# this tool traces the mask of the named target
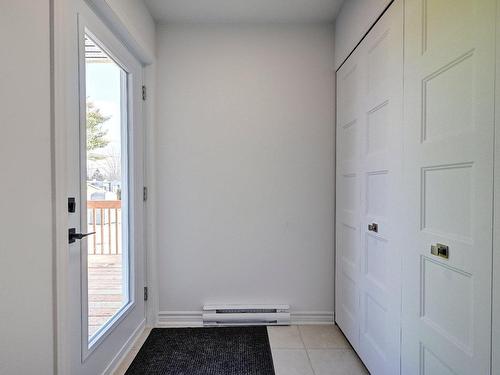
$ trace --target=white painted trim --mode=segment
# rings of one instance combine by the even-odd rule
[[[496,23],[496,56],[495,67],[496,71],[495,86],[495,127],[494,131],[495,135],[494,158],[494,188],[493,192],[494,196],[494,204],[493,208],[494,212],[493,223],[493,258],[492,281],[492,341],[491,374],[500,374],[500,299],[499,295],[500,283],[500,191],[500,0],[497,0],[496,5],[497,6]]]
[[[144,331],[146,326],[146,320],[144,319],[141,323],[135,330],[116,355],[103,372],[102,375],[114,374],[131,350],[135,345]]]
[[[157,316],[156,327],[162,328],[183,327],[203,327],[202,315],[202,311],[160,311]],[[296,325],[334,325],[333,311],[298,311],[296,312],[291,312],[291,324]]]
[[[156,176],[155,172],[156,166],[156,141],[155,110],[156,78],[156,66],[153,64],[143,68],[144,76],[143,81],[147,88],[147,97],[143,107],[143,115],[145,132],[144,137],[147,147],[144,147],[145,153],[145,182],[148,189],[148,198],[145,205],[145,229],[144,227],[146,254],[146,262],[145,266],[146,270],[145,278],[148,289],[148,301],[146,301],[146,308],[147,326],[153,327],[155,325],[159,310],[159,284],[157,270],[157,199]]]
[[[118,38],[124,42],[133,54],[142,64],[147,65],[152,63],[154,59],[141,45],[134,37],[123,23],[119,17],[105,0],[85,0],[86,2],[91,8],[104,22]]]
[[[307,311],[305,312],[291,312],[291,325],[334,325],[334,311]]]
[[[203,326],[202,315],[202,311],[159,311],[157,317],[156,327],[162,328],[171,327],[199,327]]]
[[[67,106],[68,95],[67,88],[67,42],[68,2],[64,0],[52,0],[52,47],[53,51],[52,62],[53,107],[52,150],[52,172],[54,215],[53,221],[54,225],[54,283],[55,305],[55,345],[56,349],[55,358],[56,367],[54,373],[59,374],[69,374],[70,362],[70,340],[68,335],[69,313],[69,293],[68,289],[69,279],[68,269],[69,265],[69,256],[67,238],[68,219],[67,206],[67,121],[68,117]]]

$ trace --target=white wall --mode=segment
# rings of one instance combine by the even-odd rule
[[[391,1],[392,0],[345,0],[336,19],[335,36],[335,68],[338,69],[341,64],[355,47]]]
[[[158,205],[158,238],[159,310],[164,311],[199,311],[204,303],[289,303],[294,311],[333,311],[333,232],[334,76],[333,25],[283,26],[178,25],[161,27],[158,31],[158,55],[156,165]]]
[[[0,171],[1,175],[0,192],[0,374],[53,374],[54,354],[53,327],[53,281],[51,162],[50,67],[49,0],[19,0],[13,1],[1,0],[0,5],[0,33],[4,36],[0,66]]]

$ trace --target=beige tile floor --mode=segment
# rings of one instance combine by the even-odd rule
[[[274,363],[276,375],[364,375],[368,372],[339,329],[332,325],[304,325],[300,326],[290,326],[268,327],[268,331]],[[146,329],[119,367],[113,375],[123,375],[137,354],[150,332],[150,329]]]
[[[332,325],[301,325],[303,326],[268,327],[268,330],[276,375],[361,375],[368,374],[368,372],[339,329]]]

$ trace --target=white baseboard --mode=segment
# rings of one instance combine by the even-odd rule
[[[334,315],[333,311],[299,311],[297,312],[291,312],[291,324],[296,325],[334,325]]]
[[[156,327],[162,328],[175,327],[199,327],[203,326],[202,315],[202,311],[159,311],[157,318]],[[329,325],[334,324],[334,315],[332,311],[322,311],[318,312],[314,311],[306,311],[304,312],[291,312],[291,324],[298,325],[307,325],[320,324]]]
[[[144,331],[146,324],[146,320],[144,319],[135,330],[110,363],[103,372],[102,375],[110,375],[114,373],[118,368],[129,352]]]
[[[158,313],[156,326],[161,328],[166,327],[199,327],[203,326],[202,315],[202,311],[161,311]]]

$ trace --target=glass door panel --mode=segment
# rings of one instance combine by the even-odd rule
[[[82,214],[82,227],[88,232],[95,232],[87,241],[87,315],[88,337],[89,343],[99,336],[130,301],[129,284],[128,213],[127,206],[128,188],[127,173],[128,169],[127,150],[128,137],[127,114],[127,74],[88,33],[85,37],[85,76],[86,110],[85,149],[82,153],[82,200],[86,199],[86,217]]]

